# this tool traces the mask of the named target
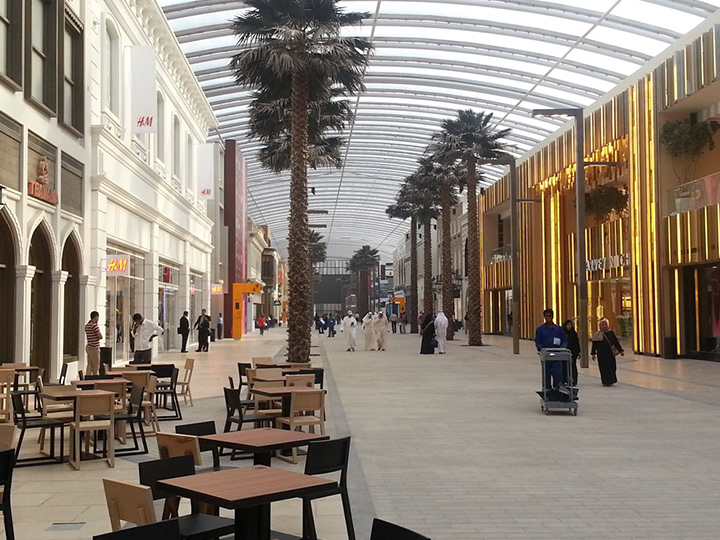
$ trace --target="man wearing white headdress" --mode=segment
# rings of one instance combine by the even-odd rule
[[[375,330],[375,334],[377,345],[378,350],[383,351],[385,350],[386,346],[388,330],[388,319],[381,310],[373,321],[373,326]]]
[[[373,321],[374,317],[372,312],[368,312],[362,320],[363,325],[364,333],[365,350],[373,350],[376,345],[375,333],[374,328]]]
[[[356,346],[356,328],[357,322],[353,314],[353,310],[348,310],[346,316],[342,319],[341,324],[341,331],[345,334],[346,344],[347,348],[346,351],[354,351]]]
[[[446,337],[448,325],[448,320],[444,314],[442,310],[438,312],[434,322],[436,337],[438,344],[438,353],[443,355],[446,351]]]

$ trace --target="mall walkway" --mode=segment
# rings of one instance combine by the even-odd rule
[[[540,368],[530,342],[523,342],[521,356],[510,355],[511,343],[508,338],[486,337],[487,346],[470,348],[459,342],[450,343],[447,355],[419,356],[419,337],[414,335],[390,335],[387,352],[346,352],[342,333],[333,338],[314,333],[313,361],[326,367],[331,435],[353,435],[351,498],[359,540],[367,540],[373,515],[412,527],[436,540],[552,539],[557,540],[643,539],[664,540],[716,540],[720,534],[718,503],[720,433],[716,422],[720,401],[720,363],[625,356],[620,366],[617,387],[602,388],[595,366],[580,372],[580,410],[577,418],[563,413],[543,415],[535,392],[540,386]],[[84,539],[110,529],[100,479],[107,476],[137,481],[136,463],[121,458],[113,471],[101,463],[86,463],[78,473],[60,465],[17,470],[13,500],[18,539]],[[212,343],[210,353],[199,354],[193,387],[196,407],[183,409],[187,421],[224,417],[220,390],[230,374],[236,376],[235,362],[254,356],[282,356],[284,333],[277,328],[263,336],[251,335],[239,342],[227,341]],[[345,539],[338,501],[323,501],[317,506],[319,535],[326,540]],[[300,506],[296,500],[273,506],[274,528],[298,533]],[[163,359],[181,361],[183,354],[169,353]],[[278,462],[277,467],[298,467]]]

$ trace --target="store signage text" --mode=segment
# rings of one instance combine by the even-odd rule
[[[130,272],[129,257],[114,257],[109,259],[106,268],[108,276],[129,276]]]
[[[221,283],[213,283],[211,286],[211,295],[222,295],[225,293],[224,289],[224,285]]]
[[[590,272],[602,270],[607,270],[624,267],[630,267],[630,254],[625,253],[625,254],[616,255],[588,260],[586,262],[586,271]]]

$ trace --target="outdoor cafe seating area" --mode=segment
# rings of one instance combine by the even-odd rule
[[[349,494],[348,467],[352,437],[330,437],[327,433],[326,390],[323,368],[306,364],[277,363],[267,356],[237,362],[237,372],[227,374],[227,385],[217,387],[215,394],[225,399],[224,424],[210,418],[183,422],[183,408],[193,407],[192,378],[198,365],[192,357],[183,362],[103,366],[99,375],[78,374],[77,380],[68,380],[66,364],[55,382],[44,382],[40,369],[29,366],[4,364],[0,369],[0,428],[0,483],[4,484],[2,503],[6,539],[15,539],[11,506],[13,470],[28,466],[61,467],[70,475],[101,459],[111,470],[120,458],[132,456],[137,465],[137,481],[102,478],[110,528],[93,539],[193,539],[230,538],[242,539],[299,538],[271,528],[271,504],[296,498],[301,509],[302,539],[318,539],[313,501],[332,496],[340,497],[348,540],[356,540]],[[421,539],[425,537],[391,523],[375,519],[370,540]]]

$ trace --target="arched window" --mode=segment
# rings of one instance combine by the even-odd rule
[[[165,146],[166,142],[165,133],[165,103],[162,95],[159,91],[157,94],[157,132],[155,136],[156,146],[156,158],[161,162],[165,163]]]
[[[173,163],[172,174],[178,181],[181,177],[181,147],[180,124],[179,118],[175,115],[173,122]]]
[[[111,21],[106,21],[103,43],[103,101],[105,109],[111,112],[119,119],[120,116],[120,37],[114,25]]]
[[[193,169],[193,142],[192,137],[188,134],[186,145],[186,183],[187,189],[191,190],[194,196],[197,196],[195,188],[196,187],[195,176]]]

